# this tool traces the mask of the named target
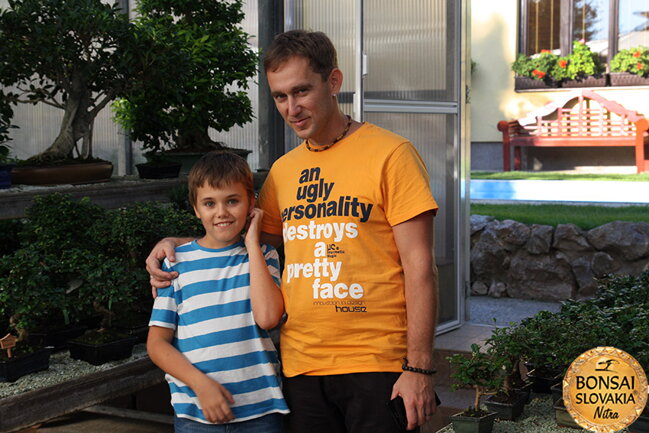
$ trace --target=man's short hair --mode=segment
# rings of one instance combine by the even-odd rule
[[[253,177],[250,168],[245,159],[231,152],[221,151],[212,151],[202,156],[194,165],[190,171],[188,177],[188,181],[189,201],[192,206],[196,205],[197,192],[198,188],[202,187],[206,184],[214,188],[222,188],[227,185],[235,183],[239,183],[243,184],[250,198],[254,197]]]
[[[296,56],[306,58],[314,72],[320,74],[325,82],[334,68],[338,68],[337,55],[336,50],[331,41],[323,32],[311,32],[303,30],[292,30],[280,34],[276,36],[266,52],[264,59],[264,67],[266,72],[273,71],[277,69],[281,64]]]

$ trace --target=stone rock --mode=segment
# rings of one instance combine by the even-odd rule
[[[507,281],[507,292],[510,297],[550,301],[558,301],[567,299],[572,297],[576,287],[575,277],[569,264],[554,254],[532,255],[521,249],[513,257],[511,262]]]
[[[572,252],[582,252],[594,249],[588,242],[581,229],[573,224],[558,224],[554,232],[554,238],[552,246],[555,248],[572,256]]]
[[[471,280],[478,281],[490,282],[494,280],[502,280],[505,270],[505,261],[507,257],[507,253],[501,241],[494,230],[489,227],[498,223],[492,222],[479,234],[477,240],[471,249],[470,255],[471,269]]]
[[[607,252],[614,256],[619,256],[628,261],[634,261],[649,256],[649,223],[639,222],[615,221],[590,230],[587,234],[587,239],[596,249]]]
[[[491,285],[488,290],[488,294],[493,297],[499,298],[502,297],[507,296],[507,289],[506,285],[502,282],[493,281]]]
[[[487,295],[489,289],[485,283],[481,281],[475,281],[471,286],[471,294],[474,295],[480,296]]]
[[[551,250],[554,227],[547,225],[543,225],[533,224],[531,227],[530,236],[525,245],[526,251],[531,254],[546,254]]]
[[[494,216],[475,215],[471,215],[470,220],[470,235],[472,236],[476,233],[484,229],[487,225],[489,223],[495,220]]]
[[[505,220],[488,226],[487,230],[492,229],[497,237],[502,243],[504,249],[508,251],[514,251],[525,244],[529,238],[531,232],[530,227],[525,224],[511,220]]]
[[[577,286],[577,298],[583,298],[592,296],[597,291],[597,283],[592,267],[592,257],[587,255],[586,256],[580,257],[570,262]]]
[[[616,261],[608,254],[605,252],[599,251],[594,254],[591,262],[591,266],[593,273],[596,277],[603,277],[607,274],[616,272],[620,268],[620,263]]]

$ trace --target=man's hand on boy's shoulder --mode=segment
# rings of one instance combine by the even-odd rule
[[[171,262],[175,262],[175,249],[177,245],[177,238],[164,238],[156,244],[149,255],[146,260],[146,269],[150,276],[150,283],[152,290],[152,295],[154,299],[157,295],[157,289],[167,287],[170,285],[172,280],[178,276],[178,272],[167,272],[162,270],[160,262],[166,258]]]

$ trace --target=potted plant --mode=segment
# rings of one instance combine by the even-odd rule
[[[59,134],[47,149],[24,162],[25,167],[16,167],[13,171],[15,183],[76,183],[97,180],[107,180],[112,172],[112,164],[92,158],[92,136],[94,120],[98,114],[129,82],[129,63],[124,51],[126,46],[135,47],[127,15],[116,5],[109,5],[99,0],[12,0],[8,7],[0,10],[0,33],[2,40],[0,47],[0,86],[12,89],[0,95],[4,104],[35,103],[40,102],[61,109],[63,113]],[[62,177],[56,181],[50,172],[42,175],[42,170],[31,170],[26,167],[55,166]],[[71,163],[87,163],[70,167]],[[76,147],[81,140],[81,149]]]
[[[604,74],[604,66],[601,61],[598,54],[591,51],[590,47],[583,41],[574,41],[572,53],[567,56],[559,58],[553,67],[551,73],[553,78],[562,82],[562,87],[602,87],[606,86],[606,78]]]
[[[43,269],[52,264],[33,247],[18,250],[8,256],[4,256],[0,264],[0,317],[5,317],[7,329],[0,329],[0,333],[4,338],[9,331],[16,336],[15,346],[11,352],[0,352],[0,381],[13,381],[27,374],[49,368],[50,348],[31,345],[29,341],[29,331],[50,311],[61,306],[64,293],[60,290],[42,290],[48,279]]]
[[[642,46],[621,50],[611,59],[610,66],[610,82],[611,86],[628,86],[649,85],[649,48]]]
[[[495,393],[503,383],[502,369],[498,359],[491,354],[482,351],[477,344],[471,344],[471,355],[456,354],[448,358],[452,368],[451,376],[456,382],[451,386],[454,390],[464,386],[472,387],[475,391],[474,402],[473,406],[456,415],[450,416],[455,433],[488,433],[492,431],[495,418],[497,414],[493,412],[488,412],[480,408],[480,401],[483,396]]]
[[[514,420],[522,414],[524,405],[529,400],[531,384],[523,381],[520,369],[520,364],[525,345],[519,328],[512,323],[509,327],[494,328],[490,337],[486,342],[488,346],[488,352],[502,364],[503,383],[498,392],[491,396],[485,401],[485,405],[489,411],[496,412],[499,419]]]
[[[230,1],[198,0],[190,4],[181,0],[141,0],[138,5],[139,17],[134,24],[141,35],[155,35],[150,48],[157,55],[146,58],[152,62],[139,68],[150,72],[137,77],[131,88],[121,94],[122,98],[113,108],[117,122],[130,132],[132,138],[141,142],[144,151],[162,151],[175,157],[190,155],[194,160],[207,151],[225,148],[209,136],[209,130],[226,131],[235,125],[242,125],[252,119],[251,103],[245,91],[248,87],[248,80],[255,76],[257,68],[257,56],[248,43],[249,35],[242,31],[240,23],[244,17],[241,0]],[[187,173],[193,162],[183,166],[181,173]],[[243,150],[243,157],[250,152]]]
[[[540,53],[529,56],[523,54],[519,54],[516,60],[512,65],[512,69],[515,74],[515,86],[516,90],[531,89],[538,89],[555,88],[560,87],[560,83],[551,76],[551,72],[556,64],[558,57],[557,55],[548,50],[542,50]]]

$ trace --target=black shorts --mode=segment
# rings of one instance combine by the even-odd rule
[[[283,379],[283,391],[291,413],[285,417],[285,431],[289,433],[402,433],[406,431],[399,427],[387,405],[390,400],[393,386],[402,373],[354,373],[350,374],[319,376],[297,376]]]

